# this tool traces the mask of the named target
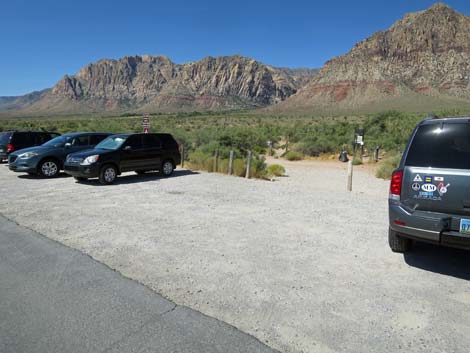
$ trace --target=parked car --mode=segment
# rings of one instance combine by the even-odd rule
[[[176,167],[180,162],[179,146],[173,137],[169,134],[119,134],[108,137],[96,146],[94,150],[71,154],[67,158],[65,164],[65,172],[73,176],[76,180],[81,181],[91,178],[99,178],[100,183],[105,184],[112,184],[115,180],[117,176],[124,172],[134,171],[138,174],[144,174],[145,172],[157,170],[164,176],[170,176]]]
[[[470,118],[446,118],[444,119],[429,119],[419,123],[413,132],[403,155],[398,169],[393,172],[390,188],[389,207],[389,243],[393,252],[405,252],[411,249],[414,240],[428,242],[433,244],[466,249],[470,249]]]
[[[29,147],[42,145],[44,143],[60,135],[60,134],[54,132],[40,131],[8,131],[0,134],[0,161],[8,159],[9,154],[15,151]]]
[[[25,172],[31,174],[38,174],[44,177],[54,177],[58,175],[64,164],[67,155],[76,152],[93,149],[94,146],[112,134],[108,133],[72,133],[59,136],[39,146],[22,149],[9,154],[9,170],[16,172]]]

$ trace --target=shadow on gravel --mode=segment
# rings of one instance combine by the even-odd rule
[[[165,178],[166,179],[171,179],[177,177],[181,177],[185,176],[196,175],[200,173],[188,170],[175,170],[171,177],[166,178],[162,176],[157,172],[150,172],[143,175],[131,174],[118,177],[112,185],[101,185],[97,179],[91,179],[86,181],[78,182],[82,185],[95,186],[100,186],[111,187],[114,185],[121,185],[137,183],[148,182],[157,180]]]
[[[69,178],[70,176],[70,175],[63,173],[59,173],[59,175],[53,178],[50,178],[42,177],[38,175],[20,174],[19,173],[18,178],[24,179],[39,180],[49,180],[65,178]]]
[[[466,280],[470,280],[470,252],[468,251],[444,247],[441,247],[423,243],[415,243],[413,251],[404,255],[404,260],[408,265],[428,271],[458,278]]]

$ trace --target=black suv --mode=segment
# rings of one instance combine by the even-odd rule
[[[22,149],[29,147],[41,145],[50,140],[61,135],[55,132],[37,131],[8,131],[0,134],[0,161],[8,159],[9,154],[17,150]]]
[[[38,174],[43,177],[54,177],[58,175],[63,166],[67,155],[69,154],[92,149],[100,142],[112,134],[108,133],[85,133],[72,133],[59,136],[41,145],[20,150],[15,151],[9,155],[9,169],[16,172],[25,172],[29,174]]]
[[[68,155],[64,167],[65,173],[72,175],[77,181],[83,181],[89,178],[93,178],[98,177],[101,184],[112,184],[115,180],[117,176],[123,172],[134,171],[138,174],[143,174],[148,171],[158,170],[162,175],[167,176],[171,175],[176,167],[180,162],[179,146],[173,137],[169,134],[117,134],[107,138],[100,143],[92,150]]]

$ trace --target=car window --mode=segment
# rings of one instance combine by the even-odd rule
[[[145,148],[149,148],[162,147],[162,143],[158,136],[151,134],[146,134],[143,139]]]
[[[83,135],[81,136],[77,136],[73,137],[72,142],[72,146],[88,146],[89,144],[89,136],[87,135]]]
[[[10,139],[11,133],[2,133],[4,134],[0,134],[0,144],[4,144],[5,145],[9,143]]]
[[[409,166],[442,168],[463,169],[470,169],[470,124],[466,123],[439,124],[425,125],[419,127],[411,143],[405,165]]]
[[[12,139],[14,144],[23,145],[28,145],[32,143],[30,135],[30,133],[26,132],[18,132],[13,135],[13,139]]]
[[[125,146],[129,146],[133,149],[139,149],[143,148],[142,137],[142,135],[132,135],[126,140],[125,145]]]
[[[90,138],[90,145],[95,145],[99,143],[105,139],[109,135],[91,135]]]
[[[50,135],[47,133],[36,133],[34,134],[33,135],[34,139],[34,143],[38,145],[41,145],[50,140]]]

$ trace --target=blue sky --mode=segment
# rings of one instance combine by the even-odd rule
[[[406,13],[425,9],[436,2],[428,0],[361,0],[311,1],[241,0],[235,1],[213,0],[188,1],[178,0],[169,1],[73,0],[4,0],[0,5],[1,54],[0,59],[0,96],[17,95],[51,86],[65,74],[75,74],[82,66],[103,58],[117,58],[128,55],[166,55],[178,63],[197,60],[209,55],[213,56],[237,54],[252,57],[269,65],[294,67],[321,67],[327,59],[347,52],[357,42],[369,36],[376,31],[386,29]],[[445,2],[464,14],[470,15],[470,2],[466,0],[455,0]]]

